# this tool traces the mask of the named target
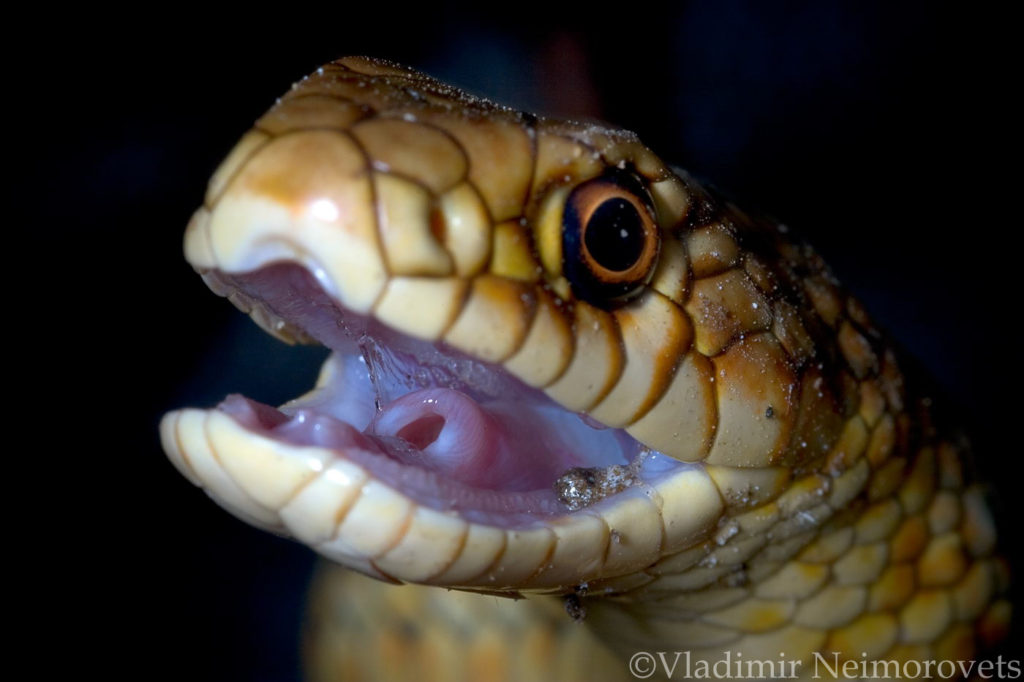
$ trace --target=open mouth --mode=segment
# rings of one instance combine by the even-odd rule
[[[332,350],[314,390],[277,408],[235,394],[217,406],[249,431],[297,446],[320,446],[361,466],[375,478],[424,506],[458,515],[468,521],[510,528],[588,507],[631,487],[644,487],[669,472],[696,465],[685,464],[647,448],[621,429],[608,428],[583,414],[571,412],[495,365],[479,361],[442,344],[414,339],[385,327],[373,318],[347,311],[334,301],[305,267],[279,262],[242,275],[210,270],[203,277],[216,292],[226,295],[279,336],[313,339]]]

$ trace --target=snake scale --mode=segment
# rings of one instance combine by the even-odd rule
[[[319,342],[333,350],[313,391],[276,409],[236,395],[214,408],[171,411],[161,422],[162,445],[177,468],[232,513],[255,526],[292,537],[352,571],[325,568],[314,591],[307,659],[311,679],[612,679],[683,673],[660,665],[626,668],[639,652],[686,652],[686,665],[788,660],[794,676],[730,667],[728,677],[814,677],[813,661],[933,662],[927,676],[949,677],[937,661],[973,661],[1006,636],[1010,621],[1009,580],[983,487],[973,481],[964,440],[938,420],[926,391],[901,371],[900,359],[857,300],[846,293],[816,253],[777,224],[751,216],[659,159],[631,133],[589,124],[540,118],[478,99],[417,72],[380,60],[347,57],[327,65],[295,85],[247,132],[211,178],[205,200],[186,230],[184,254],[210,287],[286,342]],[[518,601],[383,583],[414,583],[530,600]]]

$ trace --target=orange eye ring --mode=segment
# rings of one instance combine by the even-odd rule
[[[656,223],[651,202],[641,182],[630,173],[617,172],[582,183],[569,194],[563,213],[563,270],[578,298],[602,307],[618,306],[639,295],[653,274],[660,249],[660,232]]]

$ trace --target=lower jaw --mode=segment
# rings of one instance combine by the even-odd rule
[[[531,496],[497,491],[471,491],[464,497],[454,496],[460,508],[443,510],[453,499],[442,500],[437,491],[456,488],[433,474],[357,448],[338,449],[295,444],[258,432],[282,418],[277,410],[246,404],[254,413],[238,418],[220,409],[186,409],[170,413],[160,422],[163,447],[178,470],[238,518],[271,532],[291,536],[327,558],[379,579],[501,592],[563,592],[586,582],[593,594],[635,589],[655,576],[644,571],[662,558],[703,541],[716,528],[724,506],[717,488],[704,467],[681,465],[655,474],[656,462],[643,461],[641,481],[586,508],[572,512],[556,503],[525,511],[510,508],[509,501]],[[421,504],[414,495],[427,495]]]

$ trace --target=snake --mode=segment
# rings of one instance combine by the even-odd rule
[[[628,679],[696,674],[718,663],[734,679],[876,678],[867,664],[924,666],[916,677],[967,677],[1010,628],[1009,567],[1000,553],[988,490],[976,479],[967,440],[941,418],[927,383],[904,369],[903,356],[817,254],[782,224],[751,214],[654,154],[635,134],[596,123],[544,118],[499,105],[389,61],[352,56],[329,63],[298,82],[246,133],[210,178],[204,200],[185,230],[184,256],[210,288],[286,343],[319,343],[331,350],[313,390],[276,408],[236,394],[214,407],[175,409],[160,421],[161,443],[176,468],[229,512],[255,527],[295,539],[331,561],[315,588],[308,639],[310,679],[374,679],[404,672],[435,679]]]

